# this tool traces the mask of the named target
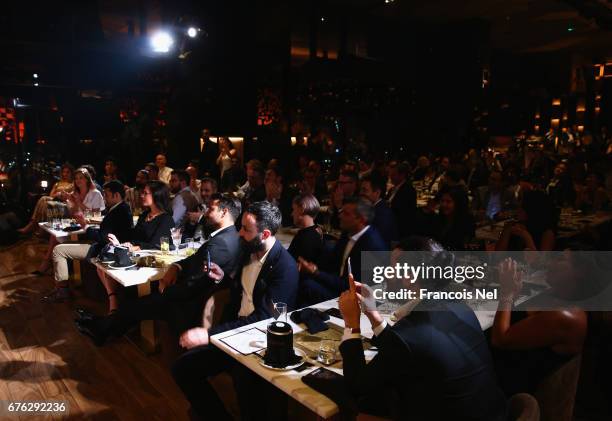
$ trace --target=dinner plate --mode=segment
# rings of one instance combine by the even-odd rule
[[[298,367],[303,363],[306,356],[305,352],[299,349],[294,347],[294,353],[300,358],[296,363],[282,368],[270,366],[265,363],[263,355],[260,355],[259,364],[266,368],[277,371],[288,371]],[[263,353],[265,356],[265,349]]]
[[[134,267],[138,264],[135,263],[131,264],[132,265],[124,266],[116,266],[111,263],[107,266],[111,269],[115,269],[117,270],[122,269],[126,269]]]

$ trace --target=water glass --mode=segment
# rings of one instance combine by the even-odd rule
[[[283,302],[278,302],[273,304],[274,312],[274,316],[275,320],[279,320],[285,322],[286,324],[287,320],[287,304]]]
[[[163,254],[168,254],[170,249],[169,248],[169,237],[165,236],[161,236],[163,237],[160,237],[160,248]]]
[[[175,248],[175,254],[179,255],[179,247],[181,243],[182,233],[181,229],[176,228],[172,228],[171,231],[172,241]]]
[[[189,256],[193,255],[195,252],[195,244],[193,240],[193,238],[187,238],[186,237],[185,242],[187,245],[186,251],[186,255]]]
[[[323,339],[320,343],[319,352],[317,357],[317,361],[321,362],[322,364],[327,365],[333,364],[336,360],[336,341],[332,340]]]

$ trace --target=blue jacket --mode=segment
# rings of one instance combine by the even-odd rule
[[[299,275],[296,262],[290,254],[285,250],[280,241],[276,240],[263,265],[255,283],[252,296],[255,310],[247,317],[237,317],[240,310],[243,290],[241,280],[243,267],[249,262],[250,255],[243,256],[242,260],[234,277],[226,276],[223,281],[229,283],[230,291],[230,302],[226,305],[221,322],[210,329],[209,335],[211,335],[233,329],[262,320],[273,317],[273,303],[280,302],[286,303],[289,310],[295,309],[297,297]]]

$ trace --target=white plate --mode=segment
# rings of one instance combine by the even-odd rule
[[[114,266],[112,263],[107,266],[111,269],[121,270],[119,269],[126,269],[134,267],[138,264],[137,263],[133,263],[133,264],[128,266],[120,267]]]
[[[294,347],[294,353],[301,358],[297,363],[282,368],[269,366],[270,365],[265,364],[263,355],[261,355],[261,358],[258,358],[259,363],[264,367],[272,370],[279,371],[288,371],[298,367],[303,364],[305,360],[306,354],[305,352],[299,349]],[[263,353],[265,356],[265,349]]]

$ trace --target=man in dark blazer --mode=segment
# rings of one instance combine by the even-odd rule
[[[235,360],[217,348],[209,345],[209,336],[256,322],[273,316],[273,303],[280,302],[286,303],[289,309],[295,308],[298,284],[298,270],[294,260],[274,236],[281,224],[281,214],[279,209],[268,202],[257,202],[250,205],[243,214],[240,235],[244,256],[235,276],[225,272],[216,265],[212,265],[210,277],[228,285],[230,289],[230,302],[226,306],[220,323],[209,330],[203,327],[191,329],[181,336],[180,345],[190,349],[177,360],[172,370],[174,378],[190,402],[194,412],[202,419],[231,419],[215,391],[208,382],[208,378],[226,370],[235,373],[236,364]],[[244,396],[241,390],[237,390],[239,399]]]
[[[410,169],[408,164],[403,162],[399,163],[394,161],[389,165],[389,177],[394,187],[387,193],[387,203],[395,215],[399,230],[400,238],[404,238],[412,234],[414,230],[414,221],[416,214],[416,192],[409,179]]]
[[[123,334],[131,327],[143,320],[166,320],[177,333],[181,333],[200,324],[202,311],[206,299],[217,287],[215,282],[211,280],[206,272],[208,256],[210,252],[211,261],[229,273],[233,272],[239,262],[240,250],[239,238],[234,224],[241,211],[240,201],[228,195],[217,194],[213,196],[206,214],[207,221],[212,236],[195,254],[170,266],[159,283],[159,292],[138,299],[122,307],[115,313],[107,317],[96,317],[85,311],[79,311],[77,326],[81,332],[91,337],[98,344],[103,344],[109,335],[118,336]]]
[[[344,202],[340,215],[340,226],[343,232],[342,238],[337,243],[327,261],[321,262],[321,270],[314,262],[308,262],[303,259],[298,259],[301,272],[306,276],[301,280],[300,291],[300,299],[305,301],[299,304],[312,304],[340,296],[341,291],[348,289],[348,261],[350,257],[353,276],[360,282],[362,274],[371,273],[371,268],[362,264],[362,252],[372,251],[372,252],[388,250],[388,246],[374,227],[370,225],[374,215],[374,210],[370,201],[363,198],[347,198]]]
[[[371,224],[376,229],[387,244],[388,247],[399,240],[399,234],[395,216],[393,212],[382,198],[386,190],[386,182],[383,178],[369,175],[362,178],[360,185],[360,196],[365,198],[372,202],[374,206],[374,217]]]
[[[343,361],[344,385],[354,399],[360,411],[396,419],[435,420],[457,419],[468,420],[506,420],[506,399],[497,383],[490,353],[479,323],[473,311],[462,302],[426,302],[410,301],[397,311],[403,315],[393,327],[389,326],[379,313],[365,299],[362,305],[375,333],[372,342],[378,349],[378,353],[370,363],[366,364],[360,333],[360,308],[357,293],[367,296],[366,289],[357,283],[341,295],[339,304],[346,326],[340,348]],[[407,280],[406,287],[413,288]]]
[[[89,226],[86,231],[86,238],[93,243],[84,243],[78,244],[70,243],[57,245],[53,250],[54,276],[56,285],[54,289],[42,297],[42,302],[62,302],[70,298],[70,294],[68,282],[69,276],[67,263],[68,259],[75,260],[84,260],[98,255],[102,249],[108,242],[108,236],[111,232],[121,241],[128,241],[133,222],[132,215],[129,205],[124,201],[125,195],[124,185],[119,180],[112,180],[103,185],[103,194],[106,206],[106,213],[99,227]],[[76,219],[82,227],[86,227],[88,222],[81,213]]]

